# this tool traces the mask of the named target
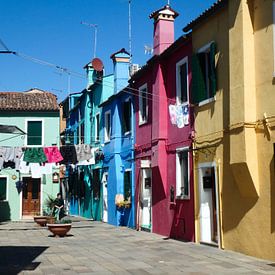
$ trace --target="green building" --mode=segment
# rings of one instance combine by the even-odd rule
[[[22,147],[26,148],[31,147],[43,147],[56,145],[59,146],[59,108],[55,95],[38,89],[32,89],[25,92],[0,92],[0,147]],[[31,173],[21,173],[14,168],[6,168],[2,167],[0,171],[0,221],[7,220],[11,220],[15,221],[25,218],[29,218],[34,215],[42,214],[43,208],[43,203],[48,195],[56,196],[59,191],[59,183],[53,183],[53,175],[58,172],[58,168],[54,166],[52,174],[42,175],[42,178],[32,178]],[[22,186],[22,189],[17,187]]]

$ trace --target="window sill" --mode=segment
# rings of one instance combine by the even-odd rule
[[[190,196],[178,196],[177,195],[176,200],[184,201],[185,200],[190,200]]]
[[[148,123],[147,119],[146,121],[139,122],[139,126],[142,126],[147,124]]]
[[[211,98],[209,98],[207,99],[200,102],[199,102],[198,106],[200,107],[208,104],[212,102],[216,101],[216,97],[215,96]]]
[[[130,136],[131,135],[131,131],[127,131],[129,132],[125,132],[124,135],[125,136]]]
[[[108,144],[112,141],[111,140],[108,140],[104,141],[104,144]]]

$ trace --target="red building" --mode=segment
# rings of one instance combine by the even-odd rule
[[[193,121],[189,102],[190,94],[192,46],[191,36],[183,36],[174,42],[174,21],[178,14],[170,6],[166,6],[151,14],[150,18],[154,20],[154,55],[131,79],[131,87],[138,92],[138,96],[135,104],[136,126],[135,156],[136,160],[135,180],[136,188],[137,228],[150,231],[166,236],[189,241],[194,241],[194,207],[193,184],[192,147]]]

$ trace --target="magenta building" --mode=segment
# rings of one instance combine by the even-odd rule
[[[179,14],[168,5],[150,14],[150,18],[154,20],[154,54],[144,67],[132,76],[130,83],[137,96],[135,102],[136,128],[135,160],[136,166],[135,176],[136,217],[137,228],[174,238],[189,241],[194,241],[194,211],[192,149],[193,123],[192,109],[190,105],[191,64],[192,58],[192,43],[191,36],[183,36],[174,42],[174,20]]]

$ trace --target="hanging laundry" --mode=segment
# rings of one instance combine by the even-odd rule
[[[169,110],[170,120],[172,124],[177,126],[179,128],[183,128],[184,126],[189,124],[189,108],[186,104],[185,106],[179,105],[169,105]]]
[[[38,164],[40,163],[30,163],[31,177],[37,179],[42,177],[42,167]]]
[[[77,163],[77,159],[75,147],[74,145],[65,145],[60,148],[61,156],[62,154],[63,160],[59,163],[64,164],[75,164]]]
[[[66,168],[66,166],[64,165],[60,165],[59,170],[59,178],[61,179],[65,178]]]
[[[43,163],[47,161],[47,158],[43,150],[43,148],[27,148],[25,152],[24,153],[24,161],[30,163]]]
[[[0,147],[0,171],[3,167],[5,168],[9,167],[14,168],[16,168],[16,170],[19,170],[20,159],[23,153],[22,148],[20,147]]]
[[[169,105],[169,108],[170,120],[172,124],[172,125],[176,125],[177,123],[177,113],[176,106],[174,105]]]
[[[95,152],[94,148],[91,149],[90,147],[90,159],[86,160],[84,160],[78,161],[77,166],[86,166],[95,164]]]
[[[28,163],[23,160],[24,159],[24,155],[22,155],[20,159],[19,165],[19,169],[20,173],[25,174],[29,174],[30,170],[30,167],[26,164]]]
[[[41,167],[41,173],[44,175],[49,175],[53,173],[53,163],[45,163],[45,165]]]
[[[51,146],[53,147],[44,147],[43,149],[45,154],[47,158],[48,163],[57,163],[63,160],[63,158],[59,150],[56,146]]]
[[[88,160],[92,158],[92,154],[90,145],[86,144],[77,144],[79,145],[75,145],[76,153],[78,162],[79,161],[83,161]]]

